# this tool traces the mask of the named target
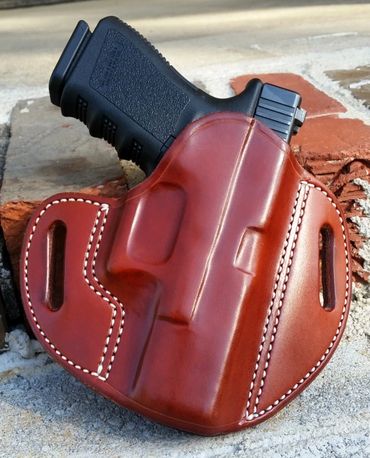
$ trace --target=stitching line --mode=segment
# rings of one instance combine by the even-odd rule
[[[250,421],[270,411],[291,394],[303,383],[319,368],[326,358],[337,339],[344,321],[348,304],[349,290],[350,285],[349,276],[349,254],[347,248],[347,239],[343,219],[339,210],[336,204],[326,191],[320,187],[306,181],[302,181],[298,190],[299,193],[302,185],[306,185],[310,188],[318,189],[331,203],[339,217],[341,226],[344,244],[346,269],[346,283],[345,298],[341,317],[335,334],[330,344],[318,362],[291,388],[278,399],[264,409],[259,412],[256,412],[257,407],[256,406],[253,413],[249,414],[248,410],[250,403],[251,393],[253,389],[256,372],[256,370],[251,385],[251,389],[249,394],[246,413],[247,421]],[[258,395],[259,397],[262,393],[263,384],[261,380],[261,384]],[[269,350],[270,357],[271,356],[272,344],[274,339],[272,338]],[[263,375],[263,381],[267,374],[266,370],[268,366],[268,359],[266,368]],[[256,362],[259,363],[261,350]],[[275,288],[273,294],[273,300],[276,294]],[[285,257],[285,249],[284,249],[282,257]],[[277,326],[278,322],[274,327],[275,335],[276,333],[275,329]],[[289,267],[291,263],[288,266],[287,273],[289,273]],[[279,304],[280,310],[283,304]],[[262,340],[264,343],[265,334]],[[303,215],[299,215],[301,220]],[[308,200],[306,196],[304,200]],[[295,211],[294,207],[293,214]]]
[[[266,359],[263,373],[255,403],[254,413],[257,411],[258,405],[265,381],[275,338],[280,319],[281,310],[284,302],[284,298],[286,289],[290,274],[290,267],[292,263],[297,240],[302,220],[309,191],[309,188],[305,188],[304,195],[300,208],[300,212],[291,247],[289,251],[288,264],[285,270],[285,276],[284,281],[280,295],[275,321]],[[287,239],[284,244],[285,251],[281,260],[278,272],[278,277],[275,285],[274,292],[271,302],[270,309],[268,317],[268,321],[270,321],[272,313],[273,306],[275,302],[276,293],[287,254],[286,250],[290,237],[291,227],[290,228]],[[290,227],[292,226],[297,208],[296,204],[291,218]],[[300,196],[301,187],[300,185],[296,200],[297,202]]]
[[[44,339],[60,358],[75,368],[98,378],[103,381],[107,380],[116,354],[123,330],[125,314],[123,304],[108,290],[101,284],[97,277],[95,272],[96,260],[106,223],[109,210],[109,205],[81,198],[63,198],[53,201],[45,206],[40,212],[31,231],[28,242],[25,255],[25,264],[24,273],[25,287],[28,305],[37,328]],[[50,340],[42,329],[38,322],[32,303],[29,289],[28,276],[28,270],[30,247],[39,221],[49,208],[60,203],[65,203],[68,202],[84,202],[99,207],[95,220],[93,228],[90,234],[87,250],[84,259],[84,271],[83,269],[84,278],[91,290],[110,305],[113,310],[111,322],[100,362],[97,371],[91,371],[75,363],[63,354],[55,346]],[[117,306],[108,298],[95,288],[88,278],[87,273],[87,266],[90,258],[90,254],[94,239],[102,212],[104,215],[94,253],[92,263],[92,273],[94,280],[101,289],[119,304],[122,314],[119,331],[113,352],[105,376],[100,376],[103,369],[103,364],[113,330],[117,313]]]
[[[284,242],[283,249],[276,278],[273,292],[267,315],[265,321],[262,339],[260,345],[254,372],[247,401],[247,412],[246,414],[249,419],[250,415],[248,409],[249,409],[257,375],[261,364],[261,356],[265,343],[268,329],[272,315],[272,312],[281,276],[287,253],[287,249],[291,235],[292,228],[298,205],[299,199],[301,195],[302,184],[300,183],[296,196],[289,224],[287,235]],[[283,289],[281,293],[278,311],[277,314],[277,322],[275,322],[274,331],[268,351],[268,358],[265,364],[263,375],[260,385],[259,391],[256,399],[254,411],[252,417],[256,411],[260,396],[262,393],[262,389],[266,375],[272,348],[272,344],[275,337],[285,290],[287,281],[287,275],[285,279]],[[299,224],[296,229],[295,237],[290,252],[290,259],[287,271],[288,274],[292,259],[300,223]],[[304,204],[307,197],[307,191],[305,192]],[[300,222],[303,214],[301,209]]]
[[[88,248],[85,257],[83,275],[84,273],[84,278],[89,287],[101,298],[108,303],[113,309],[111,321],[102,356],[98,367],[97,372],[100,375],[103,370],[103,365],[108,348],[115,323],[117,312],[117,306],[112,300],[112,299],[118,303],[121,308],[121,313],[122,317],[116,342],[107,370],[106,378],[108,378],[121,338],[123,332],[124,318],[125,314],[123,306],[120,302],[117,297],[112,294],[108,289],[104,287],[97,277],[95,268],[97,256],[100,246],[104,229],[107,221],[107,217],[109,210],[109,204],[101,204],[95,220],[95,223],[89,238]],[[93,278],[97,284],[106,294],[110,296],[111,300],[95,288],[90,281],[87,274],[87,269],[90,253],[94,238],[94,235],[97,229],[102,212],[104,215],[94,253],[92,263],[92,272]]]

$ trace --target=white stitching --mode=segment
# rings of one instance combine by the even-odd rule
[[[266,339],[267,332],[268,330],[277,291],[286,256],[287,250],[295,216],[297,209],[298,204],[302,186],[302,184],[300,184],[297,192],[290,220],[287,235],[283,247],[283,251],[281,256],[272,296],[265,322],[264,326],[262,339],[260,345],[254,372],[248,398],[246,409],[246,416],[250,418],[249,409],[257,375],[260,367],[262,353]],[[265,367],[262,380],[261,379],[260,391],[263,385],[266,373],[266,367]],[[260,394],[259,390],[256,400],[256,404],[258,404]],[[269,349],[269,355],[270,353],[270,347]],[[273,337],[271,342],[273,341]]]
[[[87,250],[84,261],[84,268],[83,272],[85,281],[94,292],[111,306],[113,310],[111,322],[105,342],[103,353],[96,373],[101,374],[103,367],[104,361],[109,345],[117,314],[117,308],[116,304],[107,298],[102,296],[101,292],[97,291],[91,283],[87,274],[87,268],[94,236],[98,226],[101,214],[104,213],[104,217],[101,226],[92,261],[92,274],[95,281],[101,289],[115,301],[118,303],[121,308],[122,317],[121,319],[119,331],[114,349],[107,370],[106,379],[108,378],[120,341],[123,330],[125,312],[124,311],[123,304],[106,288],[102,284],[97,277],[95,269],[97,256],[99,249],[109,210],[109,204],[101,204],[100,208],[97,214],[95,222],[89,238],[88,250]]]
[[[340,220],[344,244],[346,268],[346,286],[345,297],[342,314],[335,334],[330,344],[318,362],[308,371],[304,377],[278,399],[261,411],[250,414],[247,412],[250,405],[251,392],[253,388],[257,370],[255,372],[251,385],[251,389],[249,394],[246,412],[247,421],[250,421],[266,413],[276,406],[288,396],[290,395],[316,371],[324,361],[329,353],[335,342],[336,341],[343,323],[347,308],[348,302],[350,284],[349,275],[349,254],[347,248],[347,239],[343,219],[337,206],[331,197],[329,197],[328,193],[320,187],[306,181],[302,181],[298,190],[298,194],[302,185],[307,185],[307,186],[318,190],[325,195],[335,209],[338,215]],[[262,393],[263,384],[261,383],[259,393],[259,397]],[[260,351],[256,361],[259,362],[262,350]],[[285,256],[285,243],[284,245],[284,250],[282,256],[283,259]],[[274,289],[272,301],[277,293]],[[297,197],[296,200],[293,212],[294,214],[297,201]],[[265,339],[265,333],[262,339],[262,345]],[[264,371],[264,379],[266,377],[267,373]],[[268,366],[268,359],[267,361],[267,368]],[[291,228],[290,226],[288,233]],[[276,335],[275,328],[274,331]]]
[[[300,212],[292,243],[289,254],[287,267],[285,272],[285,276],[279,300],[279,304],[277,309],[275,322],[266,359],[262,378],[260,383],[260,387],[255,402],[254,412],[256,412],[257,408],[263,389],[271,355],[272,350],[280,319],[279,319],[284,300],[284,297],[290,273],[290,267],[292,263],[297,239],[305,208],[306,202],[308,197],[309,189],[306,188],[300,208]],[[283,267],[287,253],[285,253],[282,258],[279,269]],[[277,283],[274,289],[276,290],[280,281],[280,274],[278,274]],[[274,299],[272,299],[269,313],[270,315],[274,304]],[[293,219],[290,220],[292,225],[296,212],[295,208],[293,215]],[[287,245],[287,242],[290,237],[290,228],[286,242]],[[297,200],[300,196],[298,193]],[[275,299],[276,294],[274,296]]]
[[[109,366],[105,377],[101,376],[104,361],[109,344],[117,313],[117,309],[116,305],[95,288],[93,284],[90,281],[87,274],[87,267],[90,257],[90,252],[93,244],[95,232],[96,232],[100,219],[101,214],[104,213],[104,217],[101,226],[94,252],[91,272],[95,281],[102,290],[110,296],[112,297],[112,294],[101,284],[96,275],[95,270],[95,262],[100,245],[107,218],[107,214],[109,210],[109,206],[106,204],[101,204],[94,223],[93,228],[90,234],[87,251],[84,260],[84,271],[83,269],[84,278],[91,290],[100,298],[109,303],[113,310],[112,315],[111,322],[100,362],[96,373],[99,374],[99,379],[106,381],[109,375],[111,365]],[[122,317],[119,334],[116,341],[119,342],[124,319],[124,314],[123,305],[120,304],[122,311]],[[113,360],[116,352],[117,343],[112,354]]]
[[[96,260],[106,222],[109,209],[109,205],[87,199],[77,198],[64,198],[55,200],[48,204],[40,212],[32,228],[27,245],[25,256],[25,267],[24,271],[25,287],[28,305],[37,328],[44,339],[60,358],[77,369],[96,377],[104,381],[108,379],[123,331],[124,319],[125,314],[123,305],[109,290],[105,288],[97,278],[95,270]],[[109,303],[113,310],[111,322],[100,362],[97,371],[91,371],[78,365],[61,353],[49,339],[40,326],[36,317],[31,300],[28,281],[28,274],[29,254],[33,237],[35,233],[37,226],[41,218],[51,206],[67,202],[83,202],[100,207],[97,213],[93,227],[89,237],[88,247],[84,259],[84,278],[91,290],[102,299]],[[101,226],[92,261],[92,274],[95,281],[101,289],[120,305],[122,313],[122,316],[119,331],[115,345],[105,376],[100,376],[103,369],[103,363],[107,352],[117,313],[117,308],[116,304],[107,298],[103,297],[102,293],[95,288],[90,281],[87,274],[87,268],[90,257],[90,252],[93,244],[94,238],[100,219],[102,212],[104,216]]]

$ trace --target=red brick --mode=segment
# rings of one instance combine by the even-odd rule
[[[281,86],[299,93],[302,97],[303,101],[302,106],[307,112],[309,117],[325,114],[334,114],[341,113],[346,111],[345,107],[339,102],[318,89],[300,75],[289,73],[277,73],[273,74],[250,74],[237,77],[231,81],[231,85],[235,93],[239,93],[244,89],[247,82],[252,78],[259,78],[264,82]]]
[[[291,143],[293,148],[300,148],[300,154],[304,157],[314,157],[317,159],[336,160],[335,159],[345,160],[349,158],[356,159],[370,159],[370,126],[365,125],[363,122],[357,119],[342,119],[329,116],[325,116],[307,119],[297,136],[293,137]]]

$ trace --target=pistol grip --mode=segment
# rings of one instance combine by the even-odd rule
[[[128,25],[113,16],[100,21],[92,34],[86,22],[80,21],[72,35],[50,79],[49,88],[52,103],[60,106],[63,115],[75,117],[86,124],[92,136],[102,138],[115,147],[120,157],[135,161],[147,174],[151,173],[174,140],[189,123],[209,113],[224,111],[240,112],[256,117],[287,142],[303,122],[304,114],[300,108],[301,98],[298,93],[252,79],[241,94],[225,99],[215,98],[196,87],[180,75],[145,38]]]

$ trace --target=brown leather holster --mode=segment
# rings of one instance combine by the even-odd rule
[[[80,194],[59,194],[45,201],[34,213],[26,231],[21,263],[21,286],[26,313],[36,336],[53,358],[79,379],[112,400],[162,423],[200,434],[216,434],[244,428],[265,420],[289,402],[313,380],[330,359],[342,335],[349,308],[351,281],[348,234],[344,218],[334,195],[298,164],[288,145],[257,121],[237,113],[218,113],[203,118],[189,125],[173,144],[151,176],[132,190],[121,200],[90,197]]]

